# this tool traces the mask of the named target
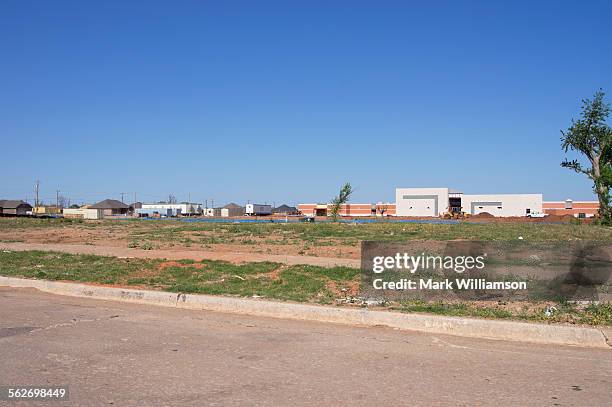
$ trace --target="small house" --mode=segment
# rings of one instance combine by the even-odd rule
[[[278,207],[274,208],[273,209],[273,214],[280,215],[295,215],[299,214],[297,208],[284,204]]]
[[[106,216],[127,215],[129,208],[129,206],[120,201],[111,199],[107,199],[97,203],[93,205],[89,206],[89,208],[94,209],[98,209],[102,210],[103,215]]]
[[[22,216],[31,215],[33,207],[25,201],[19,200],[0,200],[0,214],[5,215]]]
[[[233,202],[228,204],[221,208],[220,209],[220,216],[223,217],[229,217],[244,216],[245,214],[245,207],[243,207]]]

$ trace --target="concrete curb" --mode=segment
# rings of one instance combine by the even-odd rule
[[[561,325],[549,325],[532,323],[465,318],[418,314],[410,314],[362,309],[331,307],[218,296],[199,295],[96,286],[83,284],[17,278],[0,276],[0,285],[19,288],[35,288],[42,291],[63,295],[146,304],[189,309],[244,314],[258,316],[365,326],[386,326],[394,328],[430,333],[502,340],[611,349],[603,332],[596,328]]]

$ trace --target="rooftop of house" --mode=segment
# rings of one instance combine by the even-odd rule
[[[32,206],[26,202],[22,200],[0,200],[0,208],[13,209],[17,208],[24,205],[29,207],[32,208]]]
[[[222,207],[225,209],[243,208],[243,207],[233,202],[230,203]]]
[[[297,210],[295,207],[284,204],[282,205],[280,205],[280,206],[273,209],[273,212],[296,212]]]
[[[129,206],[120,201],[111,199],[106,199],[104,200],[99,202],[95,204],[90,206],[90,208],[95,209],[127,209],[130,207]]]

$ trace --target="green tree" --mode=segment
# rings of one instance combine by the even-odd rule
[[[334,223],[338,219],[340,211],[341,205],[347,203],[353,191],[351,185],[347,181],[342,187],[338,195],[332,199],[331,204],[331,216]]]
[[[566,158],[560,165],[584,174],[594,182],[593,187],[600,203],[600,214],[603,223],[612,224],[612,212],[610,206],[610,189],[612,185],[612,130],[606,122],[610,112],[610,105],[604,100],[605,93],[601,90],[596,92],[592,100],[583,98],[582,104],[581,119],[573,120],[571,126],[565,131],[561,131],[562,148],[566,153],[570,150],[579,152],[585,156],[591,164],[590,168],[584,166],[576,159],[570,161]]]

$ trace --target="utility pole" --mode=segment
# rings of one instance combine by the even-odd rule
[[[56,208],[59,208],[59,192],[61,191],[57,190],[56,191]]]
[[[40,183],[38,179],[35,184],[35,192],[36,196],[35,205],[36,209],[39,205],[39,193]]]
[[[122,192],[121,193],[121,202],[124,203],[124,194],[126,193]]]

